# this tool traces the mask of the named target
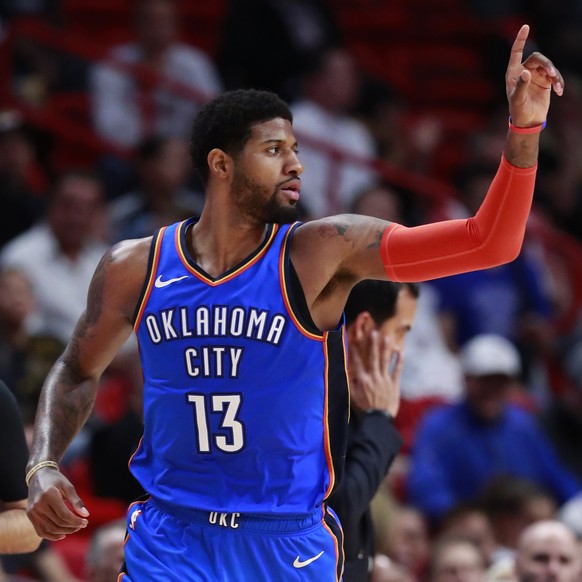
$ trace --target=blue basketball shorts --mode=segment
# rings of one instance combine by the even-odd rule
[[[343,536],[339,520],[331,509],[323,507],[308,515],[294,516],[274,516],[254,514],[223,513],[193,510],[183,511],[168,507],[150,499],[132,504],[129,508],[124,564],[117,582],[284,582],[289,581],[340,582],[343,571]]]

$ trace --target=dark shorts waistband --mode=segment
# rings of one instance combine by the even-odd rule
[[[151,498],[147,502],[164,512],[184,520],[201,525],[235,531],[240,530],[271,533],[287,533],[304,531],[322,523],[325,511],[322,506],[307,514],[280,514],[225,512],[212,511],[171,506],[159,500]]]

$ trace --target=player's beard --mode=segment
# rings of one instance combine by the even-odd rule
[[[236,172],[233,178],[232,188],[233,200],[245,220],[262,224],[272,223],[279,224],[289,224],[298,219],[298,210],[296,205],[283,202],[278,198],[278,190],[271,192],[263,185],[250,179],[240,172]]]

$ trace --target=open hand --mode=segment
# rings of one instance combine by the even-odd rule
[[[403,362],[402,354],[390,346],[386,337],[381,335],[375,329],[367,333],[359,331],[350,346],[350,378],[352,406],[357,410],[362,411],[372,409],[384,411],[396,417],[400,402],[400,378]]]

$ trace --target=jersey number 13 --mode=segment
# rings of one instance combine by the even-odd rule
[[[237,418],[242,401],[241,394],[191,394],[187,394],[187,401],[194,406],[194,420],[197,431],[197,448],[199,453],[210,453],[213,446],[226,453],[236,453],[244,447],[244,426]],[[227,434],[214,434],[210,432],[208,414],[221,414],[219,429]]]

